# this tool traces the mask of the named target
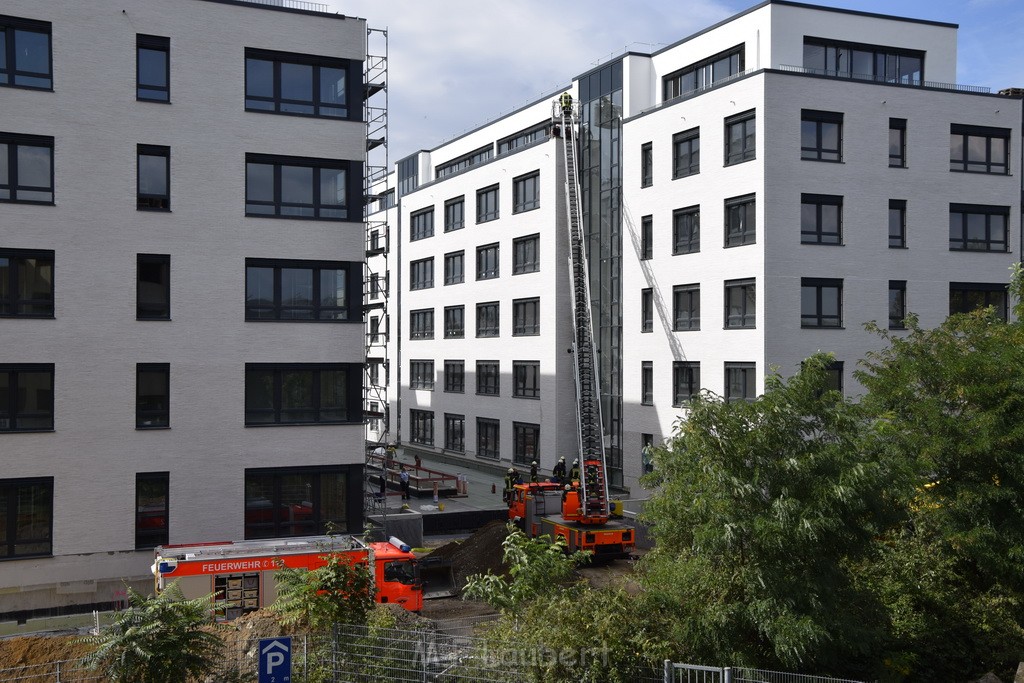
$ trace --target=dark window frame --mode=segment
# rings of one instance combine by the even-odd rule
[[[409,388],[413,390],[420,390],[433,391],[435,384],[434,359],[411,359],[409,369]]]
[[[641,145],[641,188],[649,187],[653,185],[653,146],[652,142],[648,142]]]
[[[171,152],[170,147],[164,146],[137,144],[137,210],[144,211],[162,211],[167,212],[171,211],[171,191],[170,187],[171,181]],[[165,188],[165,192],[143,192],[143,171],[142,157],[152,157],[164,159],[163,171]]]
[[[643,288],[641,291],[641,304],[640,308],[641,320],[640,333],[653,333],[654,307],[653,288]]]
[[[843,329],[843,310],[844,306],[843,293],[843,279],[827,278],[801,278],[801,329]],[[826,294],[834,292],[836,313],[826,313],[826,306],[831,301],[826,301]],[[804,304],[806,294],[814,294],[813,308],[805,309]]]
[[[724,329],[756,329],[756,278],[744,278],[746,279],[728,280],[724,282],[725,297],[724,295],[725,308]],[[737,302],[741,303],[736,314],[731,314],[733,292],[738,292],[740,296]]]
[[[433,288],[434,286],[434,257],[428,257],[426,258],[410,261],[410,291],[414,291]]]
[[[994,306],[996,316],[1006,322],[1008,311],[1008,290],[1005,283],[950,282],[949,287],[950,315],[957,313],[966,313],[979,309],[977,306],[969,308],[963,306],[963,296],[968,293],[981,294],[984,300],[980,303],[985,307]],[[955,295],[961,298],[960,307],[954,308],[954,299]]]
[[[843,163],[843,135],[844,131],[843,122],[844,116],[842,112],[801,109],[801,159],[808,160],[835,163]],[[826,147],[825,143],[827,126],[836,126],[836,148]],[[809,139],[811,131],[813,125],[813,140]]]
[[[700,206],[696,205],[673,210],[673,255],[700,253]]]
[[[541,172],[538,170],[513,178],[513,214],[521,213],[537,209],[540,207],[539,199],[540,187],[539,177]]]
[[[1012,129],[1007,128],[987,127],[952,123],[950,129],[950,172],[1010,175],[1010,144],[1012,137]],[[984,140],[984,160],[972,160],[970,154],[970,142],[972,138]],[[996,140],[1002,140],[1002,153],[994,152],[992,143]],[[954,155],[958,139],[961,154],[959,158]],[[996,159],[997,154],[1002,160]]]
[[[700,361],[673,361],[673,407],[681,407],[696,396],[700,391]]]
[[[802,67],[811,73],[832,77],[868,81],[894,83],[918,87],[924,85],[925,61],[926,53],[922,51],[828,39],[818,37],[804,36]],[[870,54],[871,73],[853,73],[853,57],[856,52]],[[901,74],[904,69],[901,63],[904,58],[918,61],[918,78],[911,78],[915,72]],[[822,66],[808,66],[808,48],[821,49]]]
[[[492,418],[476,417],[477,429],[477,456],[483,458],[494,460],[500,459],[500,420]]]
[[[756,108],[726,118],[724,122],[725,135],[724,140],[724,166],[732,166],[756,159]],[[733,140],[733,130],[737,127],[742,127],[742,133],[737,140]]]
[[[513,421],[512,425],[513,433],[513,463],[526,466],[535,461],[540,461],[540,425],[535,423],[529,423]],[[530,448],[532,444],[532,452]]]
[[[907,281],[903,280],[890,280],[888,286],[888,329],[893,330],[901,330],[906,329],[905,320],[907,313]]]
[[[682,68],[669,74],[662,78],[662,98],[664,102],[712,87],[744,72],[745,68],[745,45],[742,43]],[[727,74],[716,76],[715,66],[727,60]],[[693,87],[684,89],[683,85],[692,85]]]
[[[4,402],[7,407],[7,414],[0,413],[0,433],[21,432],[54,432],[55,415],[54,392],[55,382],[55,364],[38,364],[34,363],[14,364],[0,364],[0,376],[4,376],[7,395]],[[36,399],[40,405],[34,410],[29,410],[24,402],[28,397],[29,387],[22,389],[22,377],[27,374],[48,376],[49,382],[48,387],[36,387]],[[24,427],[19,423],[26,420],[32,420],[32,426]],[[39,390],[45,392],[40,396]]]
[[[169,544],[169,534],[170,482],[169,471],[161,472],[137,472],[135,482],[135,550],[149,549]],[[155,486],[155,494],[143,490],[146,485]]]
[[[362,195],[362,163],[349,160],[301,157],[247,153],[245,157],[246,170],[245,179],[245,213],[246,217],[297,220],[344,221],[362,221],[363,205],[359,199]],[[286,202],[283,197],[282,168],[312,168],[311,202]],[[250,199],[249,166],[270,166],[272,170],[273,199]],[[323,203],[321,171],[344,171],[344,202],[339,204]],[[287,210],[298,210],[312,212],[302,214],[282,213]],[[266,207],[269,211],[255,211],[256,207]]]
[[[20,88],[38,90],[53,91],[53,52],[52,23],[4,15],[0,15],[0,34],[4,34],[6,51],[4,56],[7,66],[4,70],[0,71],[0,87]],[[18,51],[16,38],[19,31],[47,35],[47,71],[26,71],[17,69],[17,57]],[[19,77],[23,79],[35,79],[49,81],[44,84],[36,84],[29,82],[19,82]]]
[[[460,251],[446,253],[444,256],[444,286],[464,283],[465,279],[465,250],[458,250]],[[457,272],[455,267],[457,263],[459,265]]]
[[[981,205],[949,203],[950,242],[949,251],[1002,253],[1009,253],[1010,217],[1010,206]],[[971,236],[971,227],[972,217],[984,217],[984,236],[980,238]],[[1002,217],[1002,240],[993,237],[993,216]],[[958,228],[955,236],[954,228]]]
[[[53,319],[55,315],[55,252],[51,250],[11,249],[0,249],[0,262],[6,262],[7,276],[0,278],[0,296],[4,291],[8,295],[0,297],[0,318],[40,318]],[[49,267],[49,291],[46,297],[29,296],[29,292],[22,289],[45,281],[45,271]],[[29,275],[28,270],[32,270],[31,282],[22,283],[22,275]]]
[[[447,233],[465,228],[465,196],[461,195],[445,201],[444,208],[444,225],[443,230]]]
[[[730,248],[752,244],[756,244],[756,194],[750,194],[741,196],[724,199],[725,213],[725,248]],[[734,226],[734,220],[739,220],[738,224]]]
[[[906,214],[907,200],[891,199],[889,201],[888,226],[888,245],[890,249],[902,249],[907,248],[907,231]],[[896,219],[896,223],[894,226],[894,215]]]
[[[410,310],[410,340],[425,339],[434,339],[434,308],[427,308],[425,309],[416,309]]]
[[[245,320],[251,322],[321,323],[362,322],[361,278],[362,264],[354,262],[316,261],[250,258],[245,259],[246,276],[246,287]],[[283,270],[309,270],[312,287],[309,305],[285,304]],[[250,301],[250,280],[248,276],[250,269],[272,269],[273,300],[268,304],[255,304]],[[340,305],[324,304],[322,275],[323,271],[339,271],[344,271],[345,301]],[[309,317],[287,317],[286,313],[295,313],[309,311]],[[260,315],[258,311],[264,311],[270,315]]]
[[[888,164],[890,168],[907,168],[907,119],[899,118],[889,118],[889,160]]]
[[[500,302],[496,301],[489,301],[476,303],[475,336],[478,338],[496,338],[500,336]]]
[[[135,426],[136,430],[154,430],[170,428],[170,363],[136,363],[136,409]],[[143,394],[144,389],[153,389],[156,385],[144,382],[144,375],[152,375],[161,385],[157,394]]]
[[[0,498],[6,502],[7,509],[2,512],[7,525],[4,531],[5,542],[0,543],[0,561],[15,560],[36,557],[53,556],[54,477],[34,477],[32,478],[10,478],[0,479]],[[38,524],[40,528],[32,534],[19,536],[19,532],[24,533],[25,529],[34,529],[37,524],[25,525],[26,511],[39,505],[48,510],[47,518]],[[44,547],[38,551],[17,553],[17,548],[26,546]],[[27,491],[27,498],[23,504],[21,497],[26,488],[39,489],[40,497],[35,490]]]
[[[476,191],[476,224],[497,220],[500,216],[500,204],[499,185],[495,184]],[[489,205],[493,202],[493,206]]]
[[[513,388],[512,397],[517,398],[539,399],[540,395],[540,360],[514,360],[512,376]]]
[[[641,371],[640,375],[641,381],[640,400],[640,404],[644,406],[654,406],[654,378],[653,361],[641,361]]]
[[[476,395],[483,396],[500,396],[500,361],[496,360],[478,360],[476,363]]]
[[[170,104],[170,38],[152,35],[136,34],[136,99],[140,101]],[[163,54],[163,83],[143,83],[142,56],[142,50]]]
[[[465,360],[444,360],[444,393],[465,393]]]
[[[137,254],[137,273],[136,277],[137,293],[137,302],[136,319],[141,321],[160,320],[167,321],[171,320],[171,256],[166,254]]]
[[[362,61],[350,60],[341,58],[284,52],[246,47],[243,61],[245,111],[264,114],[321,118],[338,120],[363,121],[363,86]],[[283,65],[311,67],[310,99],[285,98],[281,87],[286,80],[281,74]],[[250,79],[249,60],[271,63],[271,95],[250,94]],[[326,84],[321,78],[323,69],[335,69],[344,72],[344,102],[340,103],[323,100],[323,90]],[[308,107],[312,111],[285,111],[289,107]],[[340,113],[333,110],[344,109]]]
[[[0,165],[7,165],[7,184],[0,184],[0,202],[45,205],[55,205],[55,150],[53,137],[0,132],[0,146],[6,146],[7,158],[0,157]],[[18,147],[40,148],[49,150],[49,185],[21,185],[20,180]],[[24,195],[41,194],[48,194],[49,198],[19,198],[19,193]]]
[[[639,248],[639,260],[650,260],[653,256],[653,215],[646,215],[641,217],[640,225]]]
[[[244,539],[249,540],[263,538],[281,538],[320,535],[326,534],[332,528],[348,529],[348,523],[355,512],[348,500],[360,490],[355,488],[355,481],[361,481],[351,466],[325,465],[317,466],[263,468],[246,468],[244,472],[245,504]],[[308,494],[308,510],[297,510],[285,500],[285,488],[290,478],[308,477],[308,488],[303,487]],[[254,488],[261,484],[270,486],[270,498],[261,498],[267,505],[250,510],[250,485]],[[336,519],[326,518],[331,502],[340,504],[342,516]],[[324,500],[324,489],[336,492],[341,500]]]
[[[673,161],[673,180],[698,174],[700,170],[700,131],[699,126],[691,129],[677,133],[673,137],[672,149]]]
[[[434,233],[434,207],[429,207],[424,209],[415,211],[410,214],[410,242],[433,237]]]
[[[512,275],[517,275],[535,272],[539,272],[540,268],[540,260],[539,256],[540,244],[540,233],[519,237],[513,239],[513,258]]]
[[[700,283],[695,283],[686,284],[673,286],[673,331],[700,331]],[[686,315],[682,315],[685,310]],[[687,305],[683,305],[684,301]]]
[[[465,307],[462,303],[458,305],[445,306],[443,315],[444,317],[443,323],[444,327],[443,332],[444,339],[461,339],[465,337]]]
[[[445,449],[461,453],[465,453],[465,415],[444,413],[445,427]]]
[[[540,336],[540,297],[531,297],[520,299],[514,299],[512,303],[513,329],[512,336]]]
[[[363,421],[362,398],[363,364],[347,363],[245,363],[245,427],[279,427],[359,424]],[[324,406],[322,375],[328,372],[344,372],[343,403],[340,407],[343,412],[340,417],[324,416],[324,412],[338,410],[333,406]],[[285,405],[284,373],[308,373],[311,380],[308,396],[302,397],[310,400],[308,405],[293,407]],[[251,400],[257,397],[250,393],[250,383],[255,373],[270,373],[272,382],[269,408],[252,406]],[[286,412],[315,414],[312,419],[284,420]],[[270,419],[255,419],[258,417],[269,417]],[[293,397],[298,395],[292,390]]]
[[[476,281],[494,279],[500,277],[500,244],[496,242],[476,247]]]
[[[840,195],[826,195],[803,193],[801,197],[801,244],[825,246],[843,246],[843,203],[844,197]],[[805,214],[804,207],[814,207],[814,223],[808,226],[804,220]],[[836,207],[835,216],[835,225],[826,225],[828,215],[823,207]]]
[[[742,401],[753,402],[756,398],[756,363],[744,362],[724,362],[725,376],[725,402]],[[742,390],[736,395],[732,390],[735,384],[742,384]],[[740,383],[733,383],[735,375],[741,379]]]

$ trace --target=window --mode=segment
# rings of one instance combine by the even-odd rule
[[[650,260],[653,255],[653,218],[649,215],[641,217],[640,242],[640,252],[639,256],[640,260]]]
[[[650,187],[653,183],[653,152],[652,143],[648,142],[641,145],[641,188]]]
[[[841,393],[843,392],[843,385],[844,365],[842,361],[833,361],[826,366],[827,389]]]
[[[170,376],[169,363],[137,363],[136,420],[136,429],[162,429],[169,428],[169,398]]]
[[[136,507],[135,530],[135,548],[139,550],[169,544],[169,472],[147,472],[136,474]]]
[[[317,321],[361,320],[361,298],[359,292],[362,264],[351,264],[343,262],[319,262],[264,259],[246,259],[246,320]],[[356,296],[348,296],[349,292],[357,292]]]
[[[906,297],[907,285],[906,281],[890,280],[888,291],[888,328],[897,330],[905,328],[905,319],[907,314],[906,305]]]
[[[725,247],[730,247],[756,243],[755,200],[754,195],[742,196],[725,200]]]
[[[362,63],[341,59],[270,51],[245,48],[245,110],[330,118],[361,119]]]
[[[950,204],[949,233],[950,237],[949,250],[1001,252],[1008,252],[1008,236],[1009,206],[997,206]]]
[[[477,191],[477,215],[476,222],[481,223],[497,219],[499,216],[499,186],[495,185]]]
[[[842,245],[842,211],[843,197],[831,195],[801,194],[801,244]]]
[[[445,425],[445,449],[462,453],[465,452],[465,416],[457,414],[446,414],[444,415]]]
[[[434,412],[426,410],[410,409],[410,439],[412,443],[423,445],[432,446],[434,442]]]
[[[1005,321],[1007,317],[1007,288],[1006,284],[990,283],[974,283],[950,282],[950,315],[957,313],[967,313],[976,310],[993,307],[995,316]]]
[[[146,101],[169,102],[169,81],[170,73],[169,60],[170,38],[164,37],[137,34],[137,99]]]
[[[410,219],[410,241],[414,241],[427,238],[432,237],[434,233],[434,212],[432,208],[416,212],[411,214]]]
[[[170,320],[170,255],[137,254],[137,320]]]
[[[0,249],[0,317],[50,318],[54,317],[54,251],[43,250]]]
[[[499,370],[500,366],[499,361],[477,361],[476,365],[477,383],[476,393],[479,395],[485,395],[498,396],[500,392],[500,374]]]
[[[249,426],[279,424],[336,424],[361,422],[362,364],[283,364],[247,363],[245,367],[245,424]]]
[[[464,305],[457,305],[444,307],[444,338],[463,338],[465,333],[465,312]]]
[[[448,285],[464,283],[464,262],[465,258],[464,251],[447,253],[444,258],[444,284]]]
[[[513,361],[513,396],[523,398],[539,398],[540,384],[540,365],[539,361]]]
[[[360,167],[349,161],[246,154],[246,216],[269,216],[287,218],[313,218],[323,220],[357,220],[362,218],[362,206],[357,201],[349,205],[348,197],[359,198],[361,191]],[[350,164],[353,168],[349,174]]]
[[[700,252],[700,206],[691,206],[673,211],[673,255],[692,253]]]
[[[678,407],[683,405],[695,397],[700,391],[700,362],[673,361],[673,406]]]
[[[498,337],[500,332],[499,327],[499,302],[486,302],[484,303],[478,303],[476,307],[476,337]]]
[[[499,420],[487,418],[477,418],[477,456],[494,459],[499,459],[500,455],[500,424]]]
[[[653,386],[654,380],[653,365],[653,361],[642,361],[641,366],[641,405],[653,405]]]
[[[700,329],[700,284],[686,284],[673,286],[673,330],[678,331],[692,331]]]
[[[534,234],[529,236],[517,238],[513,240],[513,275],[535,272],[539,271],[539,234]]]
[[[755,113],[753,109],[730,117],[725,120],[725,165],[727,166],[755,159]]]
[[[53,167],[54,139],[50,137],[13,134],[0,132],[0,202],[10,202],[48,204],[54,204],[54,184]]]
[[[435,167],[435,177],[439,180],[445,177],[459,173],[472,166],[482,164],[493,158],[494,150],[492,143],[488,145],[449,162],[439,165]],[[403,195],[407,193],[403,191]]]
[[[734,363],[726,362],[725,367],[725,398],[727,402],[740,401],[753,401],[756,396],[756,390],[755,363]]]
[[[434,259],[431,257],[423,259],[410,262],[410,290],[420,290],[434,287]]]
[[[540,424],[513,422],[513,462],[522,465],[527,465],[539,459],[539,446]]]
[[[54,427],[54,364],[0,364],[0,432],[27,431],[51,431]]]
[[[476,280],[482,280],[496,278],[499,276],[499,245],[497,243],[483,246],[477,248],[477,269]]]
[[[746,280],[725,281],[725,328],[754,328],[756,319],[756,305],[755,282],[754,278]]]
[[[137,145],[137,210],[157,210],[166,211],[170,210],[170,193],[169,189],[170,169],[170,148],[150,145]]]
[[[0,559],[52,555],[53,497],[53,477],[29,479],[0,479]]]
[[[434,310],[432,309],[420,309],[410,311],[410,339],[434,339]]]
[[[48,90],[52,89],[51,23],[0,15],[0,86],[13,86]]]
[[[842,303],[843,281],[838,279],[801,278],[801,326],[805,328],[842,328]]]
[[[434,388],[434,364],[433,360],[410,360],[410,378],[409,385],[411,389],[428,390],[432,391]]]
[[[905,50],[889,47],[850,43],[814,38],[804,38],[803,69],[814,74],[917,86],[924,84],[923,65],[925,53],[921,51]]]
[[[460,360],[446,360],[444,363],[444,391],[448,393],[464,393],[465,387],[465,372],[464,361]]]
[[[465,217],[464,196],[460,196],[446,201],[444,207],[444,231],[449,232],[461,229],[465,227]]]
[[[744,47],[742,44],[665,76],[663,80],[663,100],[667,101],[673,98],[685,95],[698,90],[702,90],[743,72],[744,68]]]
[[[673,179],[699,174],[700,166],[700,147],[699,128],[695,128],[673,135]]]
[[[889,248],[906,248],[907,244],[906,227],[906,200],[889,199],[889,205],[888,224]]]
[[[503,155],[528,146],[535,142],[546,140],[548,137],[549,121],[544,121],[527,129],[517,132],[512,135],[498,140],[498,154]]]
[[[803,109],[801,113],[801,159],[838,162],[842,160],[842,137],[843,113]]]
[[[245,469],[245,540],[254,539],[296,536],[322,535],[333,529],[347,529],[348,495],[361,495],[359,488],[352,490],[359,480],[355,475],[349,480],[347,468],[335,466]]]
[[[513,336],[534,336],[540,334],[539,309],[539,298],[533,298],[529,299],[521,299],[513,300]]]
[[[381,294],[386,291],[386,286],[382,284],[381,274],[375,272],[370,274],[370,279],[368,291],[368,299],[372,301],[379,300]]]
[[[959,172],[1001,174],[1005,175],[1009,173],[1009,163],[1010,129],[952,124],[950,140],[950,170]]]
[[[381,318],[378,316],[369,317],[369,332],[368,334],[370,343],[377,344],[380,340],[380,336]]]
[[[513,213],[519,213],[539,208],[539,172],[533,172],[533,173],[518,177],[513,179]]]
[[[907,164],[906,147],[906,130],[907,120],[899,118],[889,118],[889,166],[896,168],[906,168]]]
[[[653,297],[653,288],[646,288],[641,291],[641,332],[646,333],[653,332],[653,310],[654,306]]]

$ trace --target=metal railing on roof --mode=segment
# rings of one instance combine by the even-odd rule
[[[329,5],[322,3],[309,2],[304,0],[241,0],[245,2],[252,4],[303,10],[307,11],[323,13],[329,13]]]
[[[850,72],[790,65],[780,65],[777,69],[784,71],[823,76],[848,80],[881,83],[892,85],[900,85],[910,87],[923,87],[971,93],[990,94],[991,88],[984,86],[965,85],[913,79],[891,79],[870,74],[851,74]]]

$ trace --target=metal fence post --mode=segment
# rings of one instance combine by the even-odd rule
[[[60,661],[56,661],[56,679],[55,683],[61,683],[61,665]]]
[[[666,658],[663,663],[663,683],[673,683],[672,679],[673,677],[673,670],[672,661]]]
[[[732,683],[732,671],[731,667],[724,667],[723,670],[723,683]]]

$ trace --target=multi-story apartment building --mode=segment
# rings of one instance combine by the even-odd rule
[[[366,152],[363,75],[367,24],[309,3],[214,0],[142,0],[117,4],[102,0],[6,0],[0,8],[0,532],[0,615],[24,617],[53,608],[105,606],[123,592],[122,577],[144,587],[156,544],[305,535],[338,529],[361,531],[363,439],[363,169]]]
[[[938,324],[950,313],[990,304],[1006,316],[1008,267],[1020,259],[1022,100],[956,84],[956,25],[777,1],[766,2],[652,54],[627,53],[574,78],[570,87],[579,111],[579,159],[583,218],[588,240],[594,330],[598,348],[610,483],[634,488],[645,467],[641,447],[669,436],[693,393],[707,388],[731,401],[754,398],[774,366],[787,375],[817,349],[835,353],[835,384],[851,396],[859,391],[852,375],[859,359],[882,342],[862,327],[868,320],[897,331],[910,311],[926,326]],[[449,456],[499,463],[539,461],[545,469],[576,450],[567,267],[562,144],[551,119],[556,93],[439,147],[412,155],[397,164],[399,247],[391,261],[398,278],[400,329],[393,328],[402,441]]]

